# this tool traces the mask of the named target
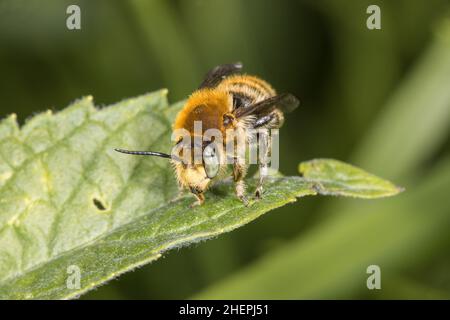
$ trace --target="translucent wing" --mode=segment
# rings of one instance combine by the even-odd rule
[[[225,64],[217,66],[208,72],[205,77],[205,78],[198,89],[205,88],[212,88],[216,86],[226,77],[232,74],[237,73],[241,71],[243,67],[242,63],[238,62],[238,63],[229,64]]]
[[[287,93],[277,95],[244,108],[239,108],[235,110],[235,114],[236,118],[239,118],[250,115],[263,116],[268,114],[274,110],[278,109],[284,112],[291,112],[299,106],[299,101],[294,95]]]

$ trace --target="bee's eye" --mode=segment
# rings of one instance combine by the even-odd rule
[[[208,178],[212,178],[216,176],[219,170],[220,165],[218,157],[213,146],[209,145],[204,149],[203,154],[203,161],[206,174]]]

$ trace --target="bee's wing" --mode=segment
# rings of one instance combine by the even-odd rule
[[[235,110],[234,115],[238,118],[250,115],[264,116],[276,109],[278,109],[284,112],[290,112],[297,108],[300,102],[294,95],[287,93],[283,93],[256,103],[247,107],[243,108],[239,108]]]
[[[241,71],[243,67],[242,63],[238,62],[236,63],[219,65],[212,69],[206,74],[205,78],[198,89],[205,88],[212,88],[216,86],[226,77],[230,75]]]

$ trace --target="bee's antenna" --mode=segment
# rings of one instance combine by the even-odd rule
[[[163,158],[167,158],[181,162],[181,159],[177,158],[179,157],[172,156],[168,154],[159,152],[147,151],[133,151],[115,148],[114,150],[121,153],[133,155],[152,156],[162,157]]]

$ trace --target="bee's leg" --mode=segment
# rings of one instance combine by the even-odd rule
[[[280,110],[276,109],[268,115],[262,117],[257,120],[255,124],[255,128],[259,128],[263,130],[258,131],[259,135],[259,154],[258,158],[259,162],[259,182],[257,187],[255,193],[256,198],[261,198],[263,191],[263,186],[264,180],[268,173],[269,164],[269,160],[271,153],[270,146],[271,148],[271,137],[268,130],[275,128],[280,128],[284,121],[284,115]]]
[[[236,196],[243,202],[245,206],[248,206],[248,200],[246,196],[245,195],[246,185],[244,179],[247,172],[247,166],[243,163],[239,163],[239,161],[236,161],[233,165],[233,176],[235,183],[235,188]]]
[[[263,189],[264,180],[267,175],[268,171],[270,151],[270,137],[268,129],[264,129],[258,132],[259,140],[258,138],[259,150],[259,156],[258,158],[259,162],[258,167],[259,165],[259,181],[257,187],[255,191],[255,197],[259,199],[261,198],[264,190]]]
[[[202,205],[204,203],[205,199],[205,197],[203,193],[193,193],[197,199],[197,201],[196,201],[190,205],[191,208],[197,206]]]

